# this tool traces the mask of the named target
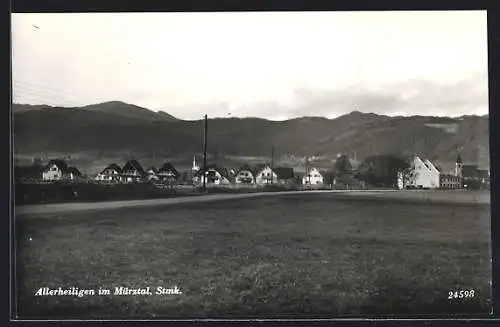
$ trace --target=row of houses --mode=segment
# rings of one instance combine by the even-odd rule
[[[458,155],[456,160],[454,172],[446,172],[436,163],[418,156],[414,156],[410,170],[406,177],[402,172],[398,172],[398,186],[400,189],[405,188],[433,188],[452,189],[467,188],[474,184],[489,187],[490,181],[490,174],[489,170],[479,169],[477,165],[464,165],[460,155]]]
[[[116,164],[113,163],[108,166],[94,178],[96,181],[113,182],[124,182],[128,183],[133,182],[152,181],[167,182],[176,181],[179,177],[179,173],[170,162],[165,163],[161,168],[157,169],[155,167],[151,167],[145,170],[137,160],[130,160],[122,168]]]
[[[82,173],[75,167],[69,165],[65,160],[57,159],[53,159],[48,162],[45,166],[41,165],[35,164],[31,166],[23,167],[16,167],[15,171],[15,175],[16,179],[21,180],[43,180],[48,181],[69,180],[73,181],[75,180],[82,179],[83,177]]]
[[[271,184],[282,185],[298,184],[314,186],[322,186],[325,182],[324,174],[319,169],[309,166],[304,174],[296,173],[293,168],[285,167],[273,167],[267,163],[253,166],[244,165],[238,169],[225,169],[214,164],[208,165],[205,169],[201,169],[193,157],[193,165],[190,172],[185,172],[182,177],[183,181],[197,185],[205,183],[211,185],[246,184],[267,185]],[[475,165],[464,165],[458,155],[453,172],[446,172],[437,164],[428,159],[424,159],[419,156],[415,156],[412,162],[410,172],[406,174],[398,173],[398,188],[433,188],[456,189],[469,186],[474,183],[479,183],[483,185],[489,185],[489,171],[480,169]],[[136,160],[130,160],[122,167],[114,163],[106,167],[92,179],[96,181],[111,183],[154,182],[173,184],[178,183],[181,178],[180,172],[169,162],[164,163],[160,168],[150,167],[146,169]],[[70,166],[65,160],[50,160],[46,166],[39,166],[16,168],[16,175],[48,181],[73,180],[83,179],[81,172],[75,167]]]
[[[205,177],[205,184],[223,185],[228,184],[256,184],[260,185],[275,184],[281,185],[298,183],[318,185],[323,184],[323,175],[315,168],[311,168],[299,180],[292,167],[272,167],[266,164],[253,166],[244,165],[238,169],[226,169],[213,164],[208,165],[205,169],[200,169],[194,157],[192,170],[185,174],[184,178],[195,184],[202,184]],[[136,160],[130,160],[122,167],[115,163],[109,165],[91,179],[95,181],[113,183],[127,183],[147,181],[165,183],[177,183],[181,177],[181,173],[168,161],[158,169],[152,166],[146,169]],[[84,178],[77,168],[69,166],[65,160],[56,159],[49,161],[48,165],[42,166],[20,167],[16,168],[16,175],[47,181],[75,180]]]

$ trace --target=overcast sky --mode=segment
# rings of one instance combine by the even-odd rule
[[[12,14],[13,84],[14,102],[63,106],[77,106],[117,100],[156,110],[163,110],[181,119],[200,119],[206,112],[210,117],[251,116],[279,120],[303,116],[335,117],[355,110],[393,115],[441,115],[488,114],[487,41],[486,11],[438,12],[393,12],[173,13],[88,13],[66,14]]]

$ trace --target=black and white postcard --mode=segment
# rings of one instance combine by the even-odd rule
[[[487,315],[491,313],[490,166],[488,88],[487,19],[485,11],[357,11],[347,12],[66,13],[12,14],[12,97],[15,219],[14,223],[15,317],[22,320],[165,319],[289,319]]]

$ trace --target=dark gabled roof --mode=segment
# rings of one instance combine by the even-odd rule
[[[66,161],[59,159],[52,159],[54,160],[50,160],[48,164],[45,166],[44,171],[48,169],[50,166],[55,165],[63,172],[65,172],[68,168]]]
[[[62,173],[69,174],[71,173],[77,176],[82,176],[81,172],[75,167],[69,167],[65,161],[60,159],[53,159],[55,160],[50,160],[43,170],[43,171],[47,170],[50,166],[55,165],[60,169]]]
[[[476,165],[464,165],[462,168],[462,176],[465,178],[474,178],[479,176],[478,173],[478,166]]]
[[[145,172],[143,168],[137,160],[129,160],[125,165],[122,170],[122,172],[125,172],[129,170],[134,169],[138,171],[139,173],[144,174],[145,174]]]
[[[432,162],[432,163],[437,170],[441,173],[443,172],[443,170],[441,166],[434,162]]]
[[[456,161],[456,163],[462,163],[462,159],[460,154],[458,154]]]
[[[256,174],[258,173],[267,167],[271,168],[270,167],[272,166],[269,164],[257,164],[254,166],[254,170]]]
[[[256,169],[249,166],[249,165],[246,164],[244,165],[237,170],[236,171],[236,175],[240,173],[242,171],[250,171],[254,177],[257,174]]]
[[[294,172],[293,168],[281,167],[277,168],[274,168],[274,173],[277,175],[278,179],[289,179],[294,178]]]
[[[230,178],[229,177],[227,169],[223,168],[219,168],[216,164],[210,164],[206,166],[206,170],[214,170],[220,173],[221,175],[222,176],[226,178]],[[202,166],[195,174],[195,176],[200,176],[203,174],[204,170],[204,169]]]
[[[107,170],[115,170],[119,173],[121,173],[122,170],[121,169],[117,164],[113,163],[111,164],[104,169],[103,172]]]
[[[203,175],[203,173],[205,169],[205,167],[200,167],[200,169],[194,173],[195,176],[199,176]],[[217,170],[218,172],[218,167],[214,164],[208,164],[206,167],[206,169],[207,171],[211,169]]]
[[[175,168],[170,162],[166,162],[158,171],[157,173],[169,172],[173,172],[176,176],[177,175],[179,174],[177,170]]]
[[[230,174],[228,169],[223,167],[222,167],[218,169],[219,173],[224,177],[228,179],[230,179]]]

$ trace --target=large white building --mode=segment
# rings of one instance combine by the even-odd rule
[[[415,156],[411,164],[410,170],[408,174],[398,173],[398,188],[402,189],[407,187],[420,188],[460,188],[461,184],[462,170],[462,164],[460,156],[458,156],[454,174],[448,174],[444,173],[433,163],[427,159],[422,159],[418,156]]]

